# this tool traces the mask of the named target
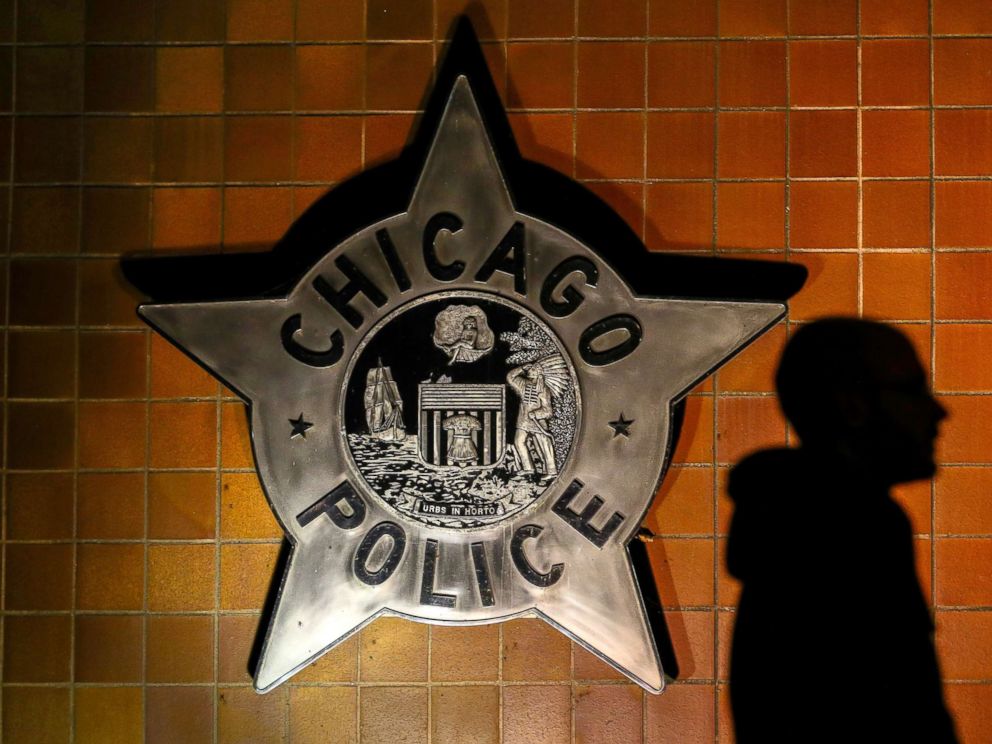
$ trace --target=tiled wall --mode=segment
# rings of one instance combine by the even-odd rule
[[[829,313],[863,314],[896,322],[915,342],[951,419],[944,425],[939,478],[900,491],[916,529],[920,575],[934,608],[947,691],[965,743],[992,739],[992,216],[992,5],[986,0],[623,0],[496,0],[472,11],[524,153],[578,178],[610,202],[655,250],[748,255],[802,262],[812,276],[784,322],[692,395],[676,461],[647,524],[664,538],[651,544],[684,677],[662,697],[647,696],[536,620],[470,629],[442,629],[390,619],[378,622],[276,691],[259,697],[244,671],[281,537],[253,475],[242,404],[135,319],[136,297],[118,277],[116,256],[135,249],[265,248],[328,186],[396,153],[409,133],[458,0],[25,0],[0,0],[0,285],[3,289],[4,469],[2,707],[4,742],[347,742],[731,742],[725,683],[736,588],[724,571],[721,551],[730,508],[721,488],[729,465],[749,450],[789,438],[770,388],[775,357],[795,324]]]

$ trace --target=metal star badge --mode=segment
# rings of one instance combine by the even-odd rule
[[[657,489],[673,437],[671,409],[692,387],[784,314],[783,303],[640,297],[592,247],[516,206],[467,77],[456,76],[407,209],[364,228],[328,250],[283,298],[143,305],[139,313],[152,326],[230,386],[247,402],[258,477],[292,547],[255,675],[255,688],[269,691],[383,613],[446,626],[491,623],[522,616],[540,617],[653,693],[664,688],[664,675],[628,550]]]

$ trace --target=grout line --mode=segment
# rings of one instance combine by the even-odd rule
[[[935,177],[936,167],[934,98],[935,90],[934,44],[933,39],[934,4],[932,0],[928,4],[928,33],[929,82],[928,89],[929,119],[928,123],[929,135],[929,149],[928,158],[930,181],[929,195],[930,271],[929,299],[930,303],[929,383],[932,391],[936,389],[936,224],[936,188]],[[937,604],[936,590],[937,586],[936,540],[930,539],[930,605],[935,608]],[[936,535],[936,478],[930,478],[930,536]],[[936,617],[932,610],[931,618],[936,628]]]
[[[719,540],[719,500],[720,488],[719,471],[717,467],[719,378],[719,370],[711,378],[713,401],[711,416],[711,446],[710,461],[705,465],[711,469],[710,478],[711,488],[712,534],[706,537],[712,540],[713,574],[712,605],[715,609],[719,604],[719,563],[720,559]],[[713,85],[714,122],[713,126],[712,201],[712,252],[716,254],[719,237],[717,187],[720,170],[719,147],[720,118],[723,110],[720,92],[720,66],[722,43],[714,43],[713,48],[714,80]],[[720,729],[718,682],[719,659],[721,652],[718,617],[714,608],[712,626],[713,656],[712,667],[709,671],[714,679],[713,712],[713,740],[719,741]],[[717,36],[720,32],[719,20],[717,16]]]
[[[856,21],[857,27],[856,68],[857,102],[856,125],[857,204],[856,242],[857,246],[857,313],[858,317],[864,318],[864,196],[863,163],[863,49],[861,33],[861,0],[856,0]]]

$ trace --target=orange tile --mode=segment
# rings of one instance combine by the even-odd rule
[[[368,0],[367,4],[366,27],[368,39],[432,39],[432,5],[430,0]]]
[[[832,253],[803,253],[791,255],[790,260],[806,266],[809,276],[803,288],[790,302],[790,315],[793,320],[806,320],[834,315],[856,314],[858,304],[858,263],[856,255]]]
[[[579,44],[577,68],[578,80],[577,96],[578,106],[584,108],[638,108],[644,105],[645,62],[643,45],[629,42],[605,42],[607,43]]]
[[[17,52],[16,80],[17,88],[16,106],[20,112],[60,112],[81,111],[83,96],[82,64],[83,56],[80,49],[68,47],[20,47]],[[8,79],[3,83],[6,88],[13,77],[8,61],[5,71]],[[10,94],[3,96],[8,103],[5,109],[9,110]]]
[[[790,116],[790,174],[795,177],[853,176],[857,174],[857,116],[855,111],[791,111]]]
[[[186,611],[209,610],[214,608],[215,560],[215,550],[212,544],[191,545],[176,544],[172,545],[151,545],[148,549],[148,609],[154,611]]]
[[[11,540],[52,540],[71,539],[73,535],[73,490],[72,475],[68,473],[12,473],[7,476],[7,492],[6,537]]]
[[[787,0],[718,0],[718,19],[720,34],[724,36],[784,36],[787,31]]]
[[[84,120],[84,151],[83,180],[102,183],[117,182],[133,183],[150,181],[153,162],[153,123],[151,119],[135,117],[115,118],[101,118],[94,117]]]
[[[161,0],[156,4],[157,32],[157,39],[161,41],[185,41],[189,42],[220,41],[224,39],[226,30],[225,17],[225,3],[221,0]]]
[[[140,682],[142,677],[143,619],[137,615],[77,615],[75,622],[74,661],[74,681],[78,683],[103,683]]]
[[[647,187],[646,212],[649,226],[648,249],[708,251],[713,243],[713,214],[712,183],[661,183],[651,184]]]
[[[652,178],[711,178],[714,172],[714,113],[653,113],[648,115],[647,128],[647,177]]]
[[[605,744],[620,744],[624,742],[636,742],[641,740],[642,726],[642,692],[635,685],[601,685],[579,686],[575,689],[574,731],[576,740],[601,742]]]
[[[100,46],[86,48],[85,69],[85,107],[88,112],[139,112],[153,110],[155,98],[154,87],[154,51],[148,47],[126,47]]]
[[[326,188],[322,186],[299,186],[292,187],[293,199],[294,220],[300,216],[305,212],[327,192]],[[221,390],[225,397],[235,397],[234,393],[225,387]]]
[[[281,577],[273,574],[280,548],[279,544],[228,544],[221,547],[220,605],[222,609],[241,610],[262,608],[271,584],[279,581]]]
[[[428,675],[427,660],[428,630],[426,625],[392,617],[381,617],[362,630],[359,642],[361,677],[363,682],[405,682],[426,681]]]
[[[87,468],[132,468],[141,467],[145,464],[146,454],[145,440],[146,434],[146,423],[145,404],[141,402],[83,402],[78,405],[78,430],[79,466]]]
[[[772,392],[775,388],[774,380],[775,372],[786,339],[785,324],[778,324],[752,342],[737,356],[718,372],[718,383],[721,391],[738,392]]]
[[[72,398],[75,394],[75,359],[73,334],[69,331],[11,331],[8,337],[8,396],[14,398]]]
[[[671,467],[667,473],[647,519],[645,524],[654,534],[677,535],[704,535],[712,532],[713,520],[713,476],[711,468],[683,467]]]
[[[992,271],[992,254],[984,253],[938,253],[936,257],[936,316],[941,319],[992,319],[992,292],[984,278],[988,271]]]
[[[643,176],[643,115],[639,113],[607,113],[586,112],[576,115],[576,134],[577,176],[581,178],[639,178]]]
[[[158,334],[152,334],[150,342],[150,382],[151,398],[162,398],[206,397],[216,395],[218,382],[213,377],[177,348]]]
[[[225,108],[230,111],[264,111],[287,110],[292,108],[293,92],[287,81],[292,79],[293,49],[288,45],[228,46],[225,51],[224,67],[225,71]]]
[[[944,690],[945,701],[954,721],[957,733],[961,740],[966,742],[982,740],[992,728],[992,687],[985,682],[975,684],[961,684],[945,685]]]
[[[87,610],[140,610],[143,606],[144,562],[144,547],[139,544],[84,544],[77,547],[76,588],[76,608]]]
[[[76,188],[14,188],[11,212],[11,251],[17,253],[73,254],[79,251],[79,234],[80,190]]]
[[[641,235],[641,226],[644,216],[644,188],[640,183],[597,182],[586,184],[589,190],[606,202],[609,207],[614,210],[637,235]]]
[[[984,395],[950,395],[939,397],[940,403],[948,410],[949,416],[947,421],[942,425],[940,438],[937,443],[938,461],[942,463],[992,463],[992,449],[989,436],[992,432],[992,398]]]
[[[336,740],[350,744],[357,742],[357,690],[352,688],[330,687],[292,687],[289,691],[289,739],[296,744],[319,744]]]
[[[156,109],[161,112],[177,113],[182,112],[217,112],[223,109],[224,62],[223,49],[219,47],[197,46],[193,47],[161,47],[156,50],[155,67],[155,85]]]
[[[934,41],[934,104],[982,105],[992,103],[992,89],[989,84],[992,79],[992,39],[940,39]]]
[[[714,457],[713,434],[713,399],[708,396],[689,395],[685,400],[685,414],[680,434],[672,455],[672,463],[700,462],[711,463]]]
[[[626,681],[626,677],[621,673],[592,653],[588,651],[577,643],[573,642],[573,679],[587,682],[616,680],[621,681]]]
[[[85,36],[87,41],[94,42],[152,41],[154,39],[155,7],[144,4],[131,3],[126,0],[90,0],[86,3]]]
[[[287,116],[230,117],[226,122],[225,145],[225,174],[228,181],[274,181],[289,180],[292,170],[292,118]]]
[[[565,680],[570,679],[571,653],[570,642],[567,637],[543,621],[536,619],[518,619],[502,624],[503,640],[502,658],[503,662],[503,679],[515,681],[542,681]],[[533,663],[536,658],[540,658],[541,664]]]
[[[992,326],[973,324],[939,324],[935,328],[936,371],[935,384],[936,388],[943,391],[969,391],[980,392],[992,389],[992,370],[986,362],[988,353],[992,347]]]
[[[930,69],[929,44],[924,40],[900,40],[869,40],[862,42],[862,101],[866,106],[929,105]]]
[[[641,0],[622,0],[618,3],[611,0],[582,0],[578,5],[577,19],[578,23],[578,35],[584,37],[636,37],[645,35],[647,18],[647,4]]]
[[[348,40],[360,40],[364,38],[364,0],[342,0],[331,6],[320,0],[296,0],[296,39],[301,40],[333,40],[337,41]]]
[[[359,718],[359,740],[363,742],[387,742],[394,741],[397,733],[397,711],[402,711],[404,739],[411,744],[425,744],[429,741],[428,722],[429,699],[428,687],[371,687],[362,689]]]
[[[681,680],[697,680],[714,679],[714,612],[710,610],[690,610],[666,612],[666,620],[668,624],[676,657],[679,661]]]
[[[80,263],[79,274],[79,323],[83,326],[100,326],[105,325],[143,327],[135,311],[136,307],[144,298],[134,287],[123,278],[118,260],[88,260]]]
[[[857,246],[858,194],[857,184],[853,182],[793,182],[790,192],[790,241],[792,246],[798,248],[849,248]]]
[[[720,248],[766,249],[783,247],[785,232],[785,192],[783,183],[736,183],[719,183],[717,187],[717,241]]]
[[[781,42],[746,41],[720,42],[719,49],[719,98],[721,107],[750,106],[783,106],[786,102],[786,46]]]
[[[735,463],[745,454],[767,447],[781,446],[785,445],[785,422],[775,398],[769,397],[721,397],[718,404],[717,457],[718,462]]]
[[[992,8],[983,3],[978,3],[967,0],[941,0],[935,4],[933,21],[935,34],[992,34]]]
[[[20,118],[14,120],[14,138],[17,144],[14,154],[13,171],[15,180],[25,182],[69,182],[78,180],[82,135],[81,120],[77,117],[38,117]]]
[[[648,44],[648,105],[654,107],[713,107],[715,102],[715,44],[711,42],[663,42]]]
[[[357,661],[358,663],[359,638],[357,633],[336,646],[297,674],[293,679],[300,682],[356,682],[358,677]],[[250,651],[246,648],[242,657],[247,659]]]
[[[18,325],[72,325],[75,320],[74,288],[76,284],[76,263],[63,260],[10,261],[10,323]]]
[[[349,116],[309,117],[299,117],[294,120],[295,160],[295,178],[306,181],[340,181],[361,171],[362,145],[362,118]]]
[[[936,548],[937,601],[940,606],[987,606],[992,603],[992,539],[986,538],[970,537],[968,538],[938,538]]]
[[[152,241],[155,248],[180,250],[201,247],[216,248],[220,242],[221,210],[221,192],[219,188],[158,188],[153,191],[153,232]]]
[[[365,55],[361,46],[303,46],[296,49],[296,108],[300,111],[342,111],[362,108],[365,77]],[[333,79],[334,85],[328,84]]]
[[[214,632],[213,618],[207,615],[166,615],[162,616],[152,616],[147,619],[147,650],[145,660],[145,678],[148,683],[189,683],[213,681]]]
[[[155,177],[157,182],[216,182],[223,179],[224,138],[224,121],[216,117],[169,117],[156,119],[155,126]]]
[[[286,187],[235,187],[226,189],[224,209],[224,237],[225,249],[238,250],[240,246],[261,246],[267,249],[281,238],[292,222],[292,191]]]
[[[225,744],[248,741],[264,744],[274,744],[285,741],[286,727],[286,688],[281,688],[261,697],[252,688],[222,688],[218,691],[217,708],[218,741]]]
[[[144,333],[126,332],[86,332],[79,335],[79,397],[84,398],[130,398],[143,397],[146,392],[146,337]]]
[[[500,741],[499,730],[499,690],[494,686],[453,686],[432,688],[431,693],[431,741],[440,744],[461,744],[470,741],[480,744],[496,744]]]
[[[69,687],[25,687],[9,686],[4,689],[3,697],[4,711],[2,726],[3,740],[9,744],[39,744],[39,742],[64,742],[70,740]]]
[[[432,50],[430,44],[378,44],[365,47],[366,82],[364,107],[373,110],[415,110],[420,108],[433,66]],[[356,74],[354,92],[361,94],[361,67],[352,68],[348,66],[337,73],[339,79],[346,80]],[[346,105],[342,102],[337,107],[359,109],[363,107],[361,101],[355,101],[353,105]],[[327,88],[325,79],[316,83],[322,88]],[[334,108],[337,106],[325,106],[319,108]]]
[[[894,36],[911,35],[927,35],[929,24],[929,7],[928,0],[861,0],[861,34]]]
[[[365,161],[366,167],[396,158],[407,143],[410,136],[414,118],[412,114],[388,114],[386,115],[371,115],[363,118],[365,129]]]
[[[64,683],[70,680],[70,657],[71,619],[63,614],[42,616],[9,616],[5,618],[3,630],[4,651],[3,670],[5,683]]]
[[[7,408],[8,424],[8,435],[7,460],[8,466],[17,469],[44,469],[69,468],[73,466],[74,435],[75,421],[71,403],[9,403]]]
[[[545,108],[567,108],[573,106],[574,68],[574,48],[571,43],[551,42],[510,43],[507,48],[507,63],[509,74],[509,92],[507,103],[508,107]]]
[[[527,0],[508,0],[508,31],[510,38],[559,37],[569,37],[575,34],[575,0],[551,0],[537,5]]]
[[[885,320],[929,320],[931,303],[930,292],[930,256],[926,254],[866,254],[863,259],[863,310],[866,317]]]
[[[236,614],[238,615],[219,615],[218,620],[219,629],[218,636],[218,682],[247,683],[252,680],[248,670],[249,661],[258,633],[264,633],[265,627],[259,625],[261,619],[256,615]]]
[[[80,744],[106,744],[110,742],[124,742],[141,740],[143,729],[142,687],[80,687],[75,690],[74,711],[75,737],[74,741]]]
[[[908,110],[904,111],[864,111],[862,117],[862,157],[864,176],[925,176],[929,175],[930,149],[929,115],[927,111]]]
[[[656,540],[647,544],[655,576],[664,576],[666,585],[662,593],[662,601],[666,607],[680,607],[711,606],[714,600],[714,572],[713,557],[714,547],[711,539],[666,538],[664,541]]]
[[[938,655],[941,661],[942,673],[945,680],[953,680],[988,679],[992,673],[992,654],[988,653],[992,646],[992,613],[985,611],[938,611],[936,619],[937,630],[936,641]]]
[[[852,35],[857,33],[858,11],[858,0],[789,0],[789,25],[790,35]]]
[[[716,3],[712,0],[696,0],[688,3],[681,0],[648,0],[649,14],[649,35],[667,37],[702,36],[711,36],[716,34]]]
[[[790,102],[792,106],[852,106],[858,103],[858,50],[856,41],[826,40],[790,42]]]
[[[216,475],[212,473],[197,472],[189,473],[159,473],[148,474],[148,536],[152,539],[208,539],[214,537],[215,529]]]
[[[544,744],[569,744],[571,740],[571,691],[568,686],[514,686],[503,687],[503,710],[502,731],[504,744],[531,744],[538,741]]]
[[[936,175],[986,175],[992,170],[992,111],[984,110],[939,110],[935,112],[935,151],[934,158]]]
[[[941,469],[936,480],[935,518],[936,532],[941,533],[964,534],[992,534],[992,499],[986,497],[992,484],[992,469],[981,467],[956,467]]]
[[[936,184],[935,204],[936,242],[937,247],[984,247],[989,245],[992,232],[992,183],[985,181],[943,181]]]
[[[208,744],[212,741],[214,710],[213,689],[208,687],[192,687],[171,686],[167,687],[148,687],[145,691],[145,744],[170,744],[177,741],[181,741],[187,744]]]
[[[144,474],[140,473],[82,473],[78,475],[77,490],[77,537],[81,539],[141,539],[144,535]]]
[[[247,414],[245,406],[239,402],[234,403],[223,403],[222,408],[222,416],[221,461],[222,467],[226,469],[237,468],[252,468],[254,464],[250,443]]]
[[[546,165],[566,174],[571,174],[573,169],[573,133],[572,116],[568,114],[540,113],[534,114],[521,114],[513,113],[509,118],[517,144],[523,157]]]
[[[718,121],[718,171],[721,178],[779,178],[785,176],[786,162],[785,114],[777,112],[721,112]]]
[[[709,685],[697,685],[671,684],[661,696],[645,696],[645,744],[670,744],[676,740],[671,734],[678,731],[677,738],[679,742],[711,742],[715,728],[714,713],[715,688]]]
[[[294,31],[294,9],[292,0],[229,0],[227,7],[227,40],[232,41],[271,41],[292,40]]]
[[[221,496],[221,538],[228,539],[282,538],[283,533],[272,513],[255,473],[226,473],[222,475]]]
[[[863,183],[863,240],[865,248],[882,247],[928,247],[930,242],[930,185],[923,181],[871,181]]]
[[[76,42],[82,40],[84,29],[84,3],[75,1],[63,2],[56,0],[41,0],[21,9],[18,15],[17,36],[19,41],[46,42]]]
[[[913,534],[929,537],[931,533],[930,525],[931,521],[931,480],[925,480],[908,483],[898,484],[892,488],[892,499],[903,508],[910,520],[912,526]],[[929,568],[929,553],[926,559],[928,570]]]
[[[216,407],[214,403],[152,403],[151,408],[150,447],[150,463],[152,467],[212,467],[216,465]]]

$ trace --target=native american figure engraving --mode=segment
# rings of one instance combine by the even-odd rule
[[[377,366],[368,372],[364,397],[366,420],[369,432],[373,437],[381,441],[401,441],[406,437],[402,418],[403,406],[399,391],[389,368],[383,366],[380,358]]]
[[[514,369],[507,375],[507,382],[520,399],[513,444],[520,471],[525,474],[535,474],[534,455],[539,459],[543,476],[549,478],[557,475],[558,469],[554,449],[554,442],[549,430],[549,421],[553,414],[553,398],[564,393],[569,382],[567,366],[561,356],[555,355]]]
[[[487,354],[492,350],[495,340],[493,332],[490,330],[486,316],[482,309],[476,305],[450,305],[439,313],[436,318],[433,339],[436,346],[444,351],[449,357],[449,364],[474,362]]]

